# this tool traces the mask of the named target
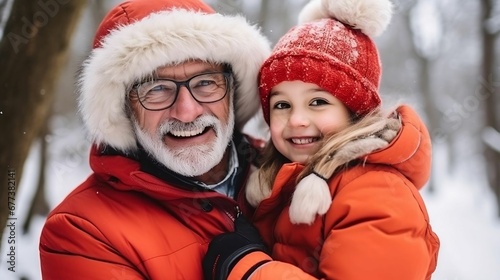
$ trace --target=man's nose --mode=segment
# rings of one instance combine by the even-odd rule
[[[180,86],[177,98],[175,102],[170,109],[170,113],[171,117],[183,122],[191,122],[200,116],[203,112],[203,106],[197,101],[193,97],[185,85]]]

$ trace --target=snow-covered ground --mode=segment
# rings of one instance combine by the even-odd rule
[[[430,215],[432,224],[441,241],[441,247],[437,270],[432,279],[439,280],[500,280],[500,219],[496,218],[497,207],[492,194],[485,183],[483,174],[474,175],[463,172],[451,175],[435,174],[437,190],[431,193],[426,189],[422,190]],[[87,161],[86,151],[88,147],[81,129],[68,129],[63,127],[72,127],[71,123],[63,119],[59,119],[55,127],[60,126],[48,140],[51,146],[49,153],[50,157],[47,196],[50,206],[54,207],[66,194],[86,177],[90,172]],[[0,279],[4,280],[19,279],[23,276],[31,280],[41,279],[39,267],[38,248],[38,239],[45,217],[38,217],[31,223],[32,231],[23,235],[18,225],[16,229],[16,255],[15,272],[9,272],[7,240],[5,235],[2,241],[0,272]],[[16,205],[16,213],[18,224],[25,218],[37,174],[39,144],[34,146],[25,166],[25,173],[17,194]],[[440,155],[438,147],[434,164],[438,167],[446,166],[445,155]]]
[[[424,192],[424,198],[427,205],[434,231],[440,236],[441,244],[437,270],[433,275],[433,279],[442,280],[500,280],[500,221],[496,215],[497,207],[492,193],[485,184],[481,184],[481,180],[464,180],[462,176],[450,177],[439,178],[437,183],[439,190],[432,194]]]

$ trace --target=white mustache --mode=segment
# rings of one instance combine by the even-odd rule
[[[231,141],[233,133],[235,117],[232,104],[229,109],[229,113],[227,122],[223,122],[211,114],[202,115],[194,121],[189,123],[184,123],[177,120],[169,120],[162,122],[153,134],[142,130],[138,122],[134,119],[134,126],[138,140],[147,152],[160,163],[166,167],[179,174],[190,177],[197,176],[204,174],[220,163],[228,146]],[[186,146],[181,148],[169,147],[164,138],[167,133],[181,137],[188,137],[187,135],[196,135],[210,127],[215,132],[216,137],[207,143],[190,146]]]
[[[189,123],[185,123],[175,120],[169,120],[161,124],[158,130],[160,137],[169,133],[177,137],[188,137],[195,136],[200,134],[208,127],[216,127],[218,123],[218,119],[213,116],[209,115],[204,115]]]

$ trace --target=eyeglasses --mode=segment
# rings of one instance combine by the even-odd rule
[[[133,90],[136,94],[140,103],[145,109],[153,111],[158,111],[166,109],[172,106],[176,100],[181,86],[185,86],[196,101],[200,103],[213,103],[221,100],[228,94],[231,74],[228,72],[211,72],[196,75],[184,81],[176,81],[168,79],[156,79],[140,83],[133,86]]]

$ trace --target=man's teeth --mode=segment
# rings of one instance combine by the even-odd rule
[[[197,128],[199,129],[188,131],[170,131],[170,135],[171,134],[176,137],[190,137],[198,135],[202,133],[204,129],[202,128]]]
[[[295,144],[307,144],[311,143],[315,141],[315,138],[292,138],[291,141]]]

